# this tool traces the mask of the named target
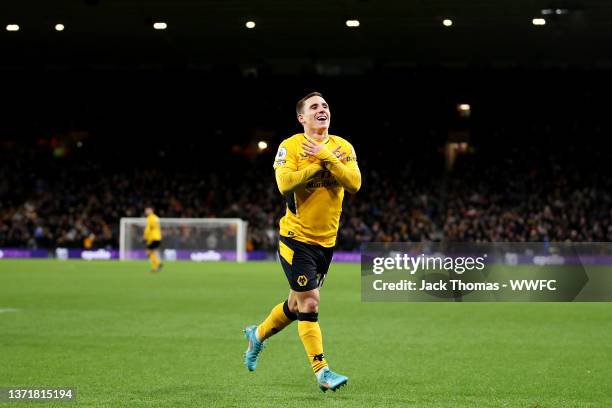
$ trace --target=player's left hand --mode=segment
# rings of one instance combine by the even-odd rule
[[[313,140],[307,137],[306,141],[302,142],[302,147],[304,151],[304,153],[308,155],[309,156],[316,156],[323,148],[324,150],[324,146],[322,143],[318,143]]]
[[[345,156],[347,155],[347,151],[341,151],[341,146],[338,146],[332,151],[338,159],[342,161]]]

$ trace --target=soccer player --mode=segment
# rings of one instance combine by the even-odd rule
[[[160,271],[163,265],[158,255],[158,249],[161,243],[162,236],[161,231],[159,218],[154,213],[152,207],[145,207],[146,222],[146,226],[143,233],[143,240],[145,241],[147,250],[147,255],[150,260],[151,266],[151,272],[156,272]]]
[[[245,364],[250,371],[254,371],[266,339],[275,334],[296,320],[299,334],[321,391],[335,390],[347,383],[348,378],[330,370],[323,352],[322,335],[318,320],[319,291],[325,279],[332,257],[338,229],[344,192],[355,194],[361,186],[361,177],[352,145],[343,138],[328,134],[331,114],[328,104],[320,93],[314,91],[301,99],[296,106],[297,118],[305,131],[284,140],[280,145],[275,160],[274,166],[277,185],[286,200],[286,212],[280,223],[279,258],[290,287],[288,299],[274,307],[267,318],[258,326],[250,325],[244,331],[248,341],[248,347],[245,353]]]

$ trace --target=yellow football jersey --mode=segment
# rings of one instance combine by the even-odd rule
[[[143,236],[147,243],[149,244],[154,241],[161,241],[162,237],[160,223],[159,218],[155,214],[151,214],[146,217],[146,225]]]
[[[285,196],[287,204],[286,212],[280,221],[280,235],[291,238],[309,244],[331,247],[335,245],[344,194],[344,188],[328,170],[320,169],[314,177]],[[314,163],[320,163],[319,159],[307,156],[304,152],[301,143],[306,140],[306,134],[300,133],[286,139],[280,144],[273,167],[277,171],[282,168],[294,171],[303,170]],[[340,145],[342,151],[346,151],[347,155],[342,159],[342,163],[350,168],[358,169],[355,152],[352,145],[348,141],[338,136],[330,135],[322,142],[330,152]]]

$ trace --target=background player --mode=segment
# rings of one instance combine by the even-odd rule
[[[267,338],[280,331],[294,320],[298,319],[298,332],[318,381],[320,388],[324,391],[330,389],[334,391],[347,383],[348,377],[331,371],[324,356],[321,330],[318,321],[319,289],[322,285],[331,262],[338,229],[344,192],[357,193],[361,184],[361,177],[352,145],[338,136],[328,135],[330,116],[329,106],[320,93],[315,92],[306,96],[298,102],[296,109],[298,121],[303,125],[304,133],[297,134],[283,141],[280,146],[274,164],[277,184],[281,193],[285,195],[287,203],[286,213],[280,222],[279,259],[291,287],[288,299],[274,307],[269,315],[259,326],[251,325],[244,330],[249,343],[245,356],[245,364],[250,371],[255,370],[258,356]]]
[[[143,233],[143,240],[146,242],[147,254],[150,260],[151,266],[151,272],[156,272],[160,271],[163,265],[158,254],[158,249],[161,243],[162,236],[161,232],[160,223],[158,216],[154,214],[152,207],[145,207],[146,222],[146,226]]]

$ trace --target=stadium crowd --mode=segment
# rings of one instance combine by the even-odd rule
[[[575,155],[568,156],[549,154],[539,157],[516,151],[502,156],[474,155],[460,159],[452,172],[439,171],[405,163],[402,169],[378,168],[373,160],[362,161],[363,187],[356,197],[346,196],[337,248],[344,250],[357,250],[364,241],[400,241],[445,240],[474,242],[487,241],[612,241],[612,179],[589,167],[588,160],[577,160]],[[237,217],[249,220],[248,249],[271,250],[275,247],[278,221],[285,209],[283,198],[275,187],[272,167],[264,165],[271,156],[242,172],[211,172],[119,169],[115,171],[91,160],[71,163],[69,159],[43,159],[40,152],[24,151],[15,158],[4,160],[0,189],[0,247],[54,248],[59,247],[118,247],[119,218],[141,216],[145,203],[153,203],[160,217]]]

